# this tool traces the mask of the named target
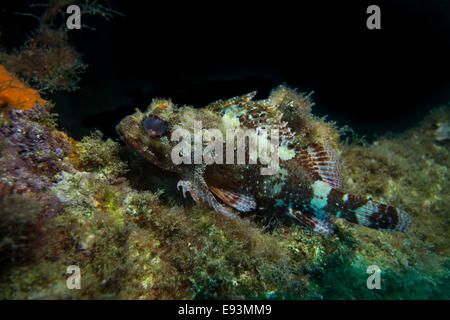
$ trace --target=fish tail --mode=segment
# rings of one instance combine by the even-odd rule
[[[409,216],[405,211],[395,207],[359,197],[348,194],[344,194],[338,191],[334,190],[334,191],[329,203],[331,202],[334,208],[330,208],[338,218],[343,218],[353,223],[359,224],[371,228],[402,232],[407,232],[411,224],[411,220]]]

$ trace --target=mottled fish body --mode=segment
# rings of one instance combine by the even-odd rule
[[[179,173],[181,178],[177,185],[185,197],[188,192],[197,203],[205,203],[221,214],[231,217],[237,216],[233,209],[241,212],[260,211],[269,211],[273,213],[286,214],[321,234],[334,234],[336,227],[333,219],[340,218],[370,228],[406,232],[410,225],[410,219],[405,212],[397,208],[353,195],[341,191],[343,179],[337,157],[329,142],[325,138],[318,142],[303,145],[297,134],[289,127],[289,123],[283,120],[283,114],[273,99],[253,101],[254,92],[250,94],[226,100],[217,101],[202,109],[197,109],[187,106],[175,107],[170,100],[154,100],[145,113],[138,111],[122,120],[117,127],[117,131],[124,141],[148,160],[161,168]],[[279,167],[273,175],[261,175],[262,164],[186,164],[174,165],[170,153],[177,143],[171,140],[171,133],[180,128],[188,130],[193,134],[194,121],[201,121],[204,129],[218,128],[225,135],[226,130],[232,128],[266,130],[277,129],[280,136],[279,152],[280,156]]]

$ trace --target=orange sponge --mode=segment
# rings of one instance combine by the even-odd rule
[[[9,74],[3,65],[0,65],[0,107],[9,106],[17,109],[26,110],[31,110],[34,106],[39,105],[45,104],[48,102],[41,98],[40,94],[36,91],[28,87],[22,82],[14,76]]]

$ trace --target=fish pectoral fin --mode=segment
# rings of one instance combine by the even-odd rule
[[[197,174],[195,174],[191,179],[187,180],[179,180],[177,184],[177,189],[182,189],[183,195],[186,199],[186,192],[190,193],[192,198],[197,204],[206,203],[217,212],[223,215],[231,218],[235,218],[236,216],[233,211],[220,203],[219,202],[210,191],[208,187],[202,177]]]
[[[240,190],[236,190],[209,185],[209,188],[213,194],[223,201],[226,204],[234,208],[239,211],[243,212],[247,212],[252,210],[256,208],[256,201],[254,197],[250,194]]]
[[[308,212],[303,212],[289,208],[286,214],[291,217],[296,219],[304,225],[316,232],[323,235],[333,235],[336,230],[335,224],[328,220],[321,219]]]
[[[183,180],[179,180],[177,184],[177,189],[180,190],[180,186],[182,189],[183,197],[186,198],[186,192],[190,193],[194,201],[198,204],[200,204],[200,199],[195,191],[192,186],[192,182],[191,181]]]
[[[327,142],[323,143],[320,143],[309,145],[302,149],[297,158],[302,167],[316,175],[319,179],[328,183],[332,188],[338,189],[342,187],[343,180],[340,165],[334,150]]]
[[[208,192],[206,196],[207,202],[209,206],[215,209],[215,211],[225,216],[232,218],[236,218],[236,216],[233,212],[233,211],[218,202],[217,200],[211,192]]]

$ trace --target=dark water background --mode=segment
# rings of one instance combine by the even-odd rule
[[[345,3],[333,1],[297,1],[293,3],[246,3],[216,2],[204,5],[190,3],[164,3],[149,1],[110,1],[112,7],[126,15],[109,21],[83,16],[82,22],[94,27],[97,31],[85,30],[69,31],[70,39],[89,65],[80,84],[81,89],[73,93],[60,92],[54,98],[62,126],[77,139],[97,128],[109,136],[116,137],[114,127],[118,121],[137,107],[144,109],[154,97],[170,97],[176,104],[189,104],[200,107],[213,101],[258,90],[258,98],[265,98],[276,85],[285,84],[306,92],[314,91],[315,115],[328,115],[340,125],[348,124],[361,135],[371,136],[389,131],[400,132],[414,125],[432,108],[450,102],[450,3],[446,1],[362,1]],[[36,21],[29,17],[13,14],[27,11],[28,0],[2,3],[1,15],[2,27],[0,41],[7,48],[18,46],[36,26]],[[367,30],[366,25],[366,7],[375,3],[381,7],[381,30]]]

